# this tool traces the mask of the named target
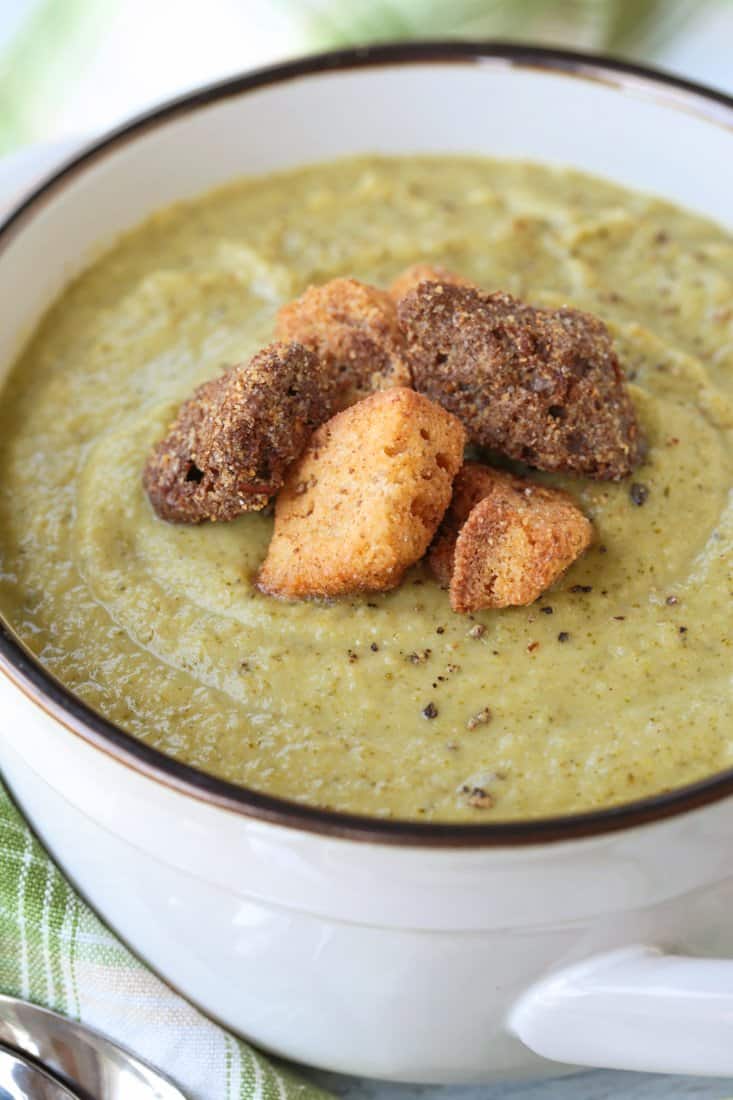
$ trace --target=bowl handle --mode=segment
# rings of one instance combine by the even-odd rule
[[[583,1066],[692,1075],[733,1076],[733,961],[666,955],[656,948],[638,945],[595,956],[551,974],[522,995],[510,1014],[509,1029],[537,1054],[551,1060]]]

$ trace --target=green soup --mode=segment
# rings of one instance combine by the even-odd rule
[[[163,752],[239,784],[322,807],[381,816],[440,821],[518,819],[605,806],[682,785],[733,765],[732,599],[733,483],[733,241],[717,226],[660,201],[573,172],[473,158],[354,159],[243,182],[157,214],[111,249],[67,289],[45,318],[3,390],[0,430],[0,607],[44,665],[99,711]],[[642,505],[629,485],[536,475],[571,491],[597,527],[596,545],[534,606],[463,617],[451,613],[446,593],[418,566],[394,593],[321,604],[280,602],[257,594],[252,581],[270,538],[272,518],[250,514],[230,524],[172,526],[156,519],[140,485],[145,456],[191,388],[270,342],[276,309],[310,284],[345,274],[382,285],[418,259],[445,264],[490,289],[502,288],[537,305],[571,304],[602,316],[614,334],[651,450],[633,479],[649,491]],[[469,794],[476,786],[492,796],[473,806]],[[470,722],[487,707],[491,721]]]

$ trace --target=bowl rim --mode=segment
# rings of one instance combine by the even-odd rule
[[[0,672],[37,706],[66,729],[115,760],[154,781],[203,802],[261,822],[347,840],[420,848],[501,848],[566,841],[606,834],[670,818],[733,795],[733,768],[665,793],[601,809],[537,819],[489,823],[440,823],[385,819],[320,809],[256,791],[206,773],[152,748],[93,710],[49,672],[15,634],[8,621],[0,613]],[[733,132],[733,96],[649,67],[600,55],[501,41],[464,41],[436,40],[346,48],[312,55],[227,78],[162,103],[103,135],[48,176],[0,222],[0,253],[30,219],[78,173],[120,145],[175,118],[232,97],[305,77],[352,70],[426,64],[481,64],[541,71],[605,84],[618,91],[651,93],[667,106],[696,115]]]

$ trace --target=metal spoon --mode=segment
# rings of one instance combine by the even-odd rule
[[[45,1066],[82,1100],[186,1100],[183,1093],[167,1078],[149,1065],[96,1031],[45,1009],[7,995],[0,995],[0,1043],[28,1055]],[[30,1092],[29,1096],[44,1098],[46,1094]],[[68,1094],[58,1093],[58,1100],[67,1100]],[[49,1100],[57,1100],[57,1094],[48,1093]],[[0,1100],[4,1099],[0,1090]],[[10,1093],[12,1100],[16,1094]]]
[[[62,1084],[39,1067],[24,1058],[16,1052],[8,1050],[0,1046],[0,1100],[80,1100],[79,1095],[70,1091]]]

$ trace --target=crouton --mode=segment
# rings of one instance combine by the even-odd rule
[[[459,421],[439,406],[408,388],[394,388],[380,392],[339,413],[315,432],[302,458],[291,468],[276,503],[274,534],[257,582],[262,592],[287,598],[332,597],[360,592],[388,590],[398,585],[406,570],[424,555],[450,501],[453,479],[462,463],[465,433]]]
[[[311,351],[295,343],[272,344],[262,350],[248,363],[235,366],[220,377],[199,386],[190,399],[183,404],[165,439],[158,443],[149,458],[143,474],[144,487],[158,516],[171,522],[196,523],[206,520],[230,520],[245,512],[262,509],[281,486],[286,468],[300,455],[314,429],[331,415],[334,394],[331,378]]]
[[[458,535],[472,510],[479,501],[497,491],[515,479],[510,475],[476,462],[467,462],[460,469],[454,480],[452,497],[435,540],[430,549],[428,562],[435,576],[443,587],[448,588],[452,577],[455,546]]]
[[[456,477],[453,499],[428,558],[431,567],[438,580],[449,589],[451,607],[458,613],[530,604],[558,579],[592,542],[592,525],[567,493],[537,485],[507,473],[477,464],[466,464]]]
[[[403,336],[398,326],[395,303],[387,292],[349,278],[337,278],[321,286],[310,286],[301,297],[281,308],[277,317],[276,336],[282,340],[295,340],[314,351],[334,377],[336,389],[336,409],[343,409],[376,391],[395,386],[411,386],[411,378],[405,355]]]
[[[472,441],[543,470],[562,470],[595,478],[617,480],[629,474],[644,455],[643,439],[607,327],[592,315],[568,308],[553,310],[532,308],[503,293],[486,294],[468,287],[423,283],[398,304],[399,319],[406,335],[409,362],[415,388],[441,404],[462,420]]]
[[[417,263],[407,268],[396,277],[389,289],[389,293],[397,303],[410,292],[414,290],[423,282],[436,282],[444,284],[463,286],[475,286],[471,281],[456,273],[440,265],[433,265],[426,263]]]

